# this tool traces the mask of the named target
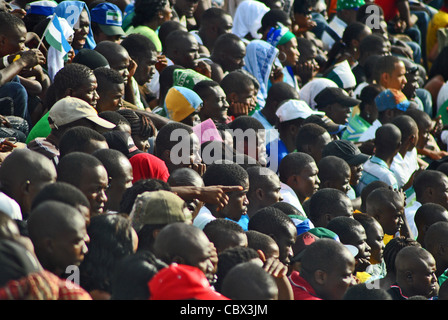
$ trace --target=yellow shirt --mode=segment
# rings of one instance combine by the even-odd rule
[[[437,30],[441,28],[444,28],[448,26],[448,13],[447,13],[443,11],[439,10],[433,17],[429,23],[427,29],[426,48],[427,56],[431,52],[433,48],[437,43]]]

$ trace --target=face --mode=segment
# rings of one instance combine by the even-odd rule
[[[83,85],[77,88],[74,88],[70,89],[71,91],[70,95],[77,98],[81,99],[85,101],[95,108],[96,107],[99,96],[96,90],[97,86],[97,83],[96,78],[93,73],[92,73],[89,78],[87,78]]]
[[[352,201],[347,197],[343,197],[340,199],[334,204],[334,208],[332,212],[332,216],[335,217],[341,216],[352,217],[353,215],[353,208]]]
[[[286,61],[282,63],[284,64],[282,65],[289,66],[294,66],[298,63],[300,55],[300,53],[297,47],[297,42],[296,38],[292,38],[289,42],[282,46],[281,45],[281,50],[286,56]]]
[[[340,173],[337,178],[331,181],[331,187],[343,191],[341,192],[347,193],[350,189],[350,182],[351,174],[350,170],[348,170],[344,172],[340,172]]]
[[[178,51],[176,55],[172,60],[175,60],[175,63],[180,65],[186,68],[195,69],[198,64],[197,60],[200,56],[199,53],[199,46],[196,40],[192,34],[182,39],[182,49]]]
[[[404,215],[404,208],[405,204],[404,200],[400,201],[396,199],[383,208],[382,213],[377,219],[383,228],[385,234],[392,235],[400,231],[401,228],[404,223],[403,217]]]
[[[419,87],[418,79],[419,75],[419,71],[414,71],[416,72],[407,72],[406,75],[407,84],[404,86],[402,90],[405,95],[406,95],[408,99],[411,99],[415,97],[416,93],[416,89],[420,88]]]
[[[320,181],[318,177],[318,170],[317,166],[315,162],[311,162],[304,167],[300,173],[300,174],[296,176],[297,181],[294,190],[298,196],[301,203],[308,197],[311,197],[319,188]]]
[[[168,1],[166,5],[159,13],[161,17],[161,18],[160,24],[164,23],[163,22],[171,20],[173,15],[172,12],[170,1],[169,3]]]
[[[203,102],[203,106],[199,114],[202,121],[206,120],[206,119],[210,118],[214,121],[220,123],[225,123],[228,117],[227,112],[229,105],[226,99],[226,96],[223,90],[220,86],[210,88],[211,93],[205,98]]]
[[[150,145],[147,137],[143,137],[139,135],[131,135],[132,138],[136,147],[141,151],[146,152],[149,150]]]
[[[209,281],[213,279],[215,268],[212,261],[213,255],[215,254],[216,250],[213,245],[204,234],[200,234],[196,241],[196,245],[188,253],[187,262],[186,264],[196,267],[203,271]]]
[[[96,108],[98,112],[107,111],[115,111],[122,107],[123,105],[124,87],[124,83],[116,83],[107,85],[109,89],[99,94],[99,98],[97,102]]]
[[[221,211],[222,215],[230,219],[235,221],[239,221],[242,215],[247,214],[247,207],[249,203],[247,196],[247,194],[249,183],[248,178],[243,185],[244,190],[240,191],[235,191],[228,194],[229,199],[227,204]]]
[[[56,238],[52,239],[52,253],[54,269],[57,272],[62,274],[68,266],[73,265],[79,266],[84,259],[85,255],[88,251],[86,243],[90,241],[89,237],[86,230],[86,222],[79,214],[79,219],[77,218],[71,226],[59,234]]]
[[[423,148],[428,142],[430,138],[432,128],[432,124],[429,122],[424,126],[419,126],[419,130],[418,139],[417,148]]]
[[[294,224],[290,223],[288,225],[287,231],[281,234],[281,236],[276,237],[276,241],[279,248],[279,259],[283,264],[288,265],[290,262],[290,260],[293,256],[294,255],[292,247],[295,243],[295,242],[297,235],[297,230]]]
[[[430,254],[426,258],[422,258],[420,262],[414,269],[412,273],[412,291],[416,294],[422,295],[428,298],[435,296],[437,296],[439,288],[436,275],[435,276],[436,268],[436,264],[434,259]]]
[[[90,22],[88,14],[86,10],[83,10],[80,15],[77,23],[75,24],[74,29],[74,35],[72,45],[73,49],[78,50],[82,49],[84,46],[86,42],[87,36],[90,30]]]
[[[255,88],[253,84],[251,84],[240,92],[240,93],[235,94],[234,97],[233,102],[247,104],[249,107],[249,112],[251,112],[256,106],[257,101],[256,100],[256,92]]]
[[[433,188],[433,193],[434,191],[433,198],[433,202],[434,202],[441,205],[445,208],[447,209],[448,207],[448,178],[444,174],[443,176],[437,187]]]
[[[363,169],[363,164],[358,164],[360,165],[351,165],[350,168],[351,172],[350,185],[352,186],[356,186],[359,182],[360,179],[362,175]]]
[[[0,52],[2,56],[17,53],[25,50],[26,33],[28,33],[24,25],[14,30],[13,29],[9,35],[4,35],[0,36]]]
[[[349,252],[347,252],[344,259],[335,263],[335,267],[331,271],[326,273],[326,277],[324,285],[323,291],[320,296],[326,300],[342,300],[345,293],[350,286],[354,284],[353,274],[355,267],[355,261]]]
[[[231,15],[226,14],[222,16],[221,19],[218,23],[217,30],[217,37],[223,34],[227,33],[231,33],[233,26],[233,20]]]
[[[197,0],[176,0],[175,5],[174,4],[177,14],[178,12],[179,17],[186,16],[187,18],[191,18],[196,10],[198,6],[199,1]]]
[[[368,261],[370,260],[371,254],[371,249],[367,242],[367,236],[364,227],[360,226],[359,226],[355,228],[354,233],[353,245],[358,249],[358,253],[356,257],[356,259],[364,259]]]
[[[246,47],[243,41],[239,41],[234,43],[227,49],[225,53],[222,54],[220,64],[224,71],[230,72],[235,70],[240,69],[245,65],[244,58],[246,54]]]
[[[133,172],[131,163],[125,159],[121,159],[119,167],[118,174],[110,179],[110,183],[109,187],[106,191],[106,195],[108,199],[107,203],[105,205],[107,209],[118,211],[120,202],[123,195],[126,190],[132,186],[133,176]]]
[[[400,62],[395,64],[395,68],[394,70],[385,84],[388,88],[400,90],[404,90],[403,89],[407,82],[406,75],[406,69],[404,63],[400,61]]]
[[[281,188],[281,183],[279,178],[278,175],[270,175],[267,180],[265,185],[263,189],[263,194],[264,196],[260,204],[263,206],[269,206],[273,204],[283,200],[283,198],[280,192]]]
[[[325,114],[330,118],[337,124],[345,125],[348,121],[351,112],[350,107],[346,106],[341,105],[343,104],[337,103],[336,103],[329,105],[326,109]]]
[[[127,52],[123,51],[122,52],[118,52],[114,57],[114,58],[109,61],[109,64],[111,68],[119,72],[122,77],[123,77],[125,84],[127,83],[129,74],[130,58]]]
[[[134,77],[138,84],[142,86],[143,85],[150,82],[152,78],[156,71],[155,66],[157,62],[157,54],[156,52],[152,52],[150,56],[143,59],[137,62],[138,65],[134,75]]]
[[[384,241],[384,234],[383,230],[381,226],[378,222],[374,221],[374,224],[366,230],[367,239],[367,243],[371,249],[371,253],[370,260],[371,264],[376,264],[381,263],[385,246]]]
[[[325,131],[325,133],[318,137],[316,143],[315,143],[310,146],[309,151],[310,155],[312,156],[316,163],[320,161],[322,157],[322,151],[325,146],[332,141],[332,139],[329,133]]]
[[[106,191],[108,187],[109,183],[109,178],[106,169],[102,166],[98,166],[91,168],[84,168],[81,173],[82,177],[78,187],[81,191],[85,194],[89,201],[91,206],[91,215],[94,216],[103,213],[105,205],[108,199],[106,195]]]

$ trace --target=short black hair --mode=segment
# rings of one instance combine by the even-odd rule
[[[203,231],[211,242],[215,245],[218,253],[223,251],[228,248],[233,247],[237,243],[238,239],[238,235],[245,235],[245,231],[243,229],[239,224],[234,221],[222,218],[217,218],[207,223],[203,229]]]
[[[115,111],[109,110],[107,111],[103,111],[98,114],[98,116],[118,126],[122,124],[126,124],[130,126],[130,124],[128,120],[123,116],[119,113]]]
[[[313,157],[306,153],[300,152],[294,152],[286,155],[281,161],[279,165],[279,169],[278,169],[280,180],[285,183],[290,176],[296,174],[300,174],[305,166],[311,163],[315,163]]]
[[[19,18],[13,14],[6,12],[2,11],[4,12],[0,12],[0,34],[5,35],[10,35],[10,33],[19,28],[22,27],[26,28],[24,21]]]
[[[82,152],[71,152],[65,156],[60,159],[57,169],[57,181],[66,182],[78,187],[82,175],[82,171],[87,167],[94,168],[99,166],[103,166],[100,160],[93,156],[89,154]]]
[[[212,92],[211,88],[218,87],[220,86],[218,82],[211,80],[202,80],[195,84],[192,90],[197,93],[202,100],[203,100],[209,97],[209,96]]]
[[[270,28],[278,26],[277,25],[277,23],[282,23],[280,24],[286,25],[289,19],[289,22],[291,19],[286,11],[281,9],[272,9],[270,10],[264,14],[261,20],[261,24],[260,33],[263,33],[270,30]]]
[[[112,178],[116,177],[121,174],[122,170],[120,168],[121,165],[120,160],[129,161],[127,157],[121,152],[117,150],[113,149],[101,149],[92,153],[92,155],[99,159],[102,163],[106,170],[109,176]]]
[[[85,144],[90,140],[102,141],[106,141],[105,137],[97,131],[85,126],[76,126],[69,129],[65,132],[61,138],[59,145],[61,156],[69,153],[65,151],[82,151]]]
[[[71,184],[64,182],[59,181],[57,182],[45,185],[38,193],[33,200],[31,207],[31,211],[35,208],[41,203],[48,200],[52,200],[61,202],[65,203],[74,207],[81,205],[86,207],[90,209],[90,203],[85,195],[76,187]]]
[[[72,88],[76,88],[81,87],[84,83],[90,76],[94,75],[93,70],[86,66],[82,64],[76,63],[71,63],[66,65],[56,73],[54,77],[53,86],[55,89],[56,97],[60,99],[64,96],[66,90]]]
[[[311,221],[317,221],[324,214],[332,212],[336,203],[337,203],[343,198],[348,198],[348,196],[343,192],[337,189],[331,188],[325,188],[319,190],[310,197],[309,204],[309,213],[308,217],[309,217]]]
[[[156,137],[155,144],[155,155],[160,158],[165,150],[170,150],[177,144],[181,141],[181,137],[176,140],[171,140],[171,136],[174,131],[178,129],[184,130],[187,135],[193,134],[193,129],[189,126],[185,124],[178,122],[171,122],[164,125],[159,131]]]
[[[344,244],[353,244],[353,239],[354,233],[359,227],[364,228],[360,222],[350,217],[343,216],[339,216],[334,218],[329,221],[326,227],[328,230],[332,231],[338,235],[340,240]]]
[[[155,45],[149,38],[145,36],[140,34],[135,33],[129,35],[125,37],[121,44],[128,52],[130,57],[135,60],[138,61],[149,56],[154,53],[158,53]]]
[[[233,71],[229,73],[221,80],[220,84],[227,96],[231,93],[239,93],[243,92],[247,88],[255,84],[254,83],[253,81],[249,76],[244,73],[237,71]]]
[[[288,232],[288,225],[295,227],[294,223],[291,218],[282,211],[281,210],[271,206],[269,206],[259,210],[249,219],[248,230],[254,230],[268,235],[279,236],[283,234]]]
[[[82,126],[75,126],[75,127],[68,129],[62,136],[59,143],[60,158],[62,158],[71,152],[77,151],[82,152],[86,151],[84,149],[88,142],[92,140],[105,142],[107,140],[103,135],[96,131],[88,127]]]
[[[246,186],[249,177],[247,172],[238,164],[234,163],[214,163],[207,167],[207,169],[203,175],[203,179],[205,186],[221,185],[226,186],[238,186],[236,185]]]
[[[117,70],[107,67],[99,67],[94,70],[94,73],[97,80],[97,92],[102,92],[106,91],[110,88],[110,84],[124,84],[124,80],[123,78]]]
[[[301,126],[297,133],[296,140],[296,147],[297,151],[302,152],[304,152],[304,146],[307,145],[313,145],[317,142],[319,137],[320,137],[327,132],[327,130],[321,126],[315,123],[306,123]]]

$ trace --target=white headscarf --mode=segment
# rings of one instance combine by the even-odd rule
[[[47,58],[48,72],[51,81],[53,81],[55,75],[58,71],[64,67],[64,58],[65,54],[61,52],[50,46],[48,50]],[[66,19],[58,17],[65,37],[68,41],[74,34],[74,30],[69,24]],[[48,17],[51,18],[52,16]]]
[[[249,32],[254,39],[261,39],[262,35],[257,32],[261,26],[261,21],[265,13],[271,10],[264,3],[254,0],[245,0],[239,4],[236,10],[235,15],[233,21],[233,25],[232,32],[241,38],[244,38]]]

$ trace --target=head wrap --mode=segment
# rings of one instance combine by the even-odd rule
[[[356,79],[347,60],[345,60],[337,64],[334,67],[325,77],[335,82],[340,88],[345,89],[355,88],[357,84]]]
[[[290,41],[291,39],[296,37],[289,29],[280,23],[277,23],[277,26],[270,29],[267,35],[267,42],[276,47],[280,45],[282,45]]]

